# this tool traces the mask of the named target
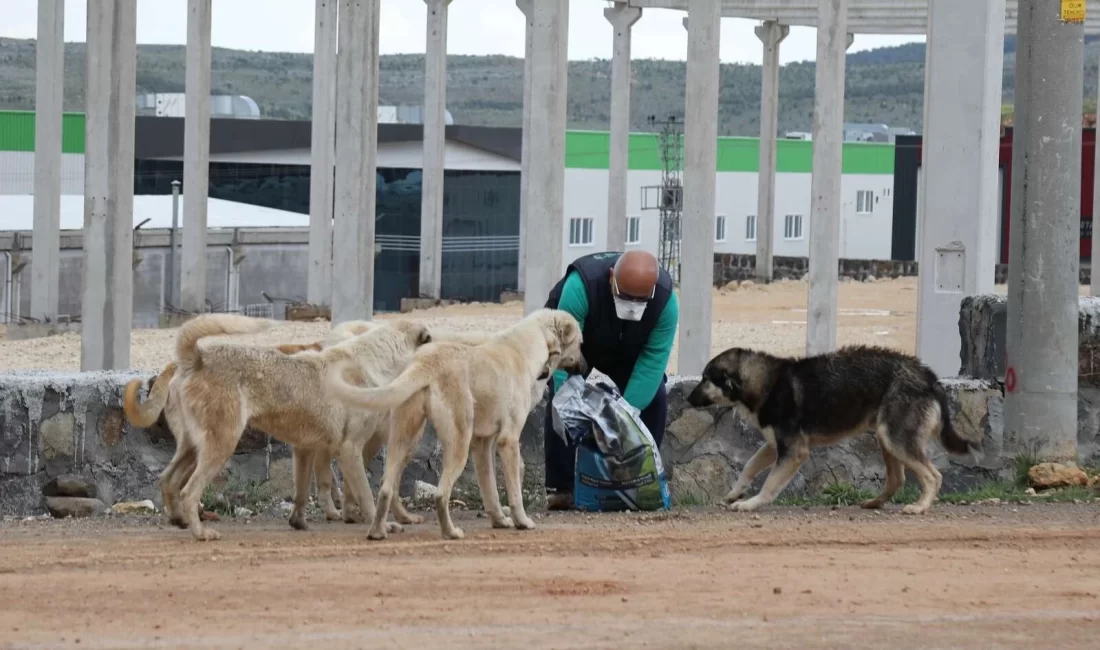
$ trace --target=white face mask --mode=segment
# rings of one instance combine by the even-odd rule
[[[646,303],[622,300],[622,299],[615,297],[614,300],[615,307],[618,318],[629,321],[640,321],[646,308]]]

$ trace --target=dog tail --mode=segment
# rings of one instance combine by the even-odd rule
[[[953,425],[948,406],[947,394],[937,382],[932,390],[940,407],[942,423],[940,438],[945,450],[952,454],[963,455],[981,450],[980,444],[969,441],[958,434]]]
[[[406,368],[399,376],[386,386],[374,388],[361,388],[348,383],[343,377],[344,371],[351,366],[351,361],[343,360],[333,364],[325,375],[325,387],[327,392],[344,405],[374,411],[387,411],[398,406],[429,385],[431,377],[422,367],[415,363]]]
[[[201,338],[218,335],[255,333],[267,330],[274,325],[274,321],[233,314],[202,314],[188,321],[181,326],[177,335],[176,350],[176,361],[182,370],[192,370],[200,368],[202,363],[201,356],[197,346]]]
[[[125,416],[132,426],[140,428],[147,428],[157,421],[167,402],[169,393],[169,384],[177,369],[177,365],[174,361],[168,363],[156,378],[149,390],[148,397],[145,402],[140,402],[138,398],[138,392],[143,380],[134,379],[126,384],[123,399],[123,409]]]

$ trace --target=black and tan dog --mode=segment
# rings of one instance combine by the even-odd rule
[[[687,402],[696,407],[719,405],[736,407],[746,420],[760,429],[767,443],[752,456],[724,500],[734,510],[751,511],[772,502],[792,478],[813,447],[833,445],[849,437],[872,430],[882,448],[887,473],[881,495],[861,505],[866,508],[880,508],[904,483],[906,466],[915,474],[923,490],[919,499],[902,510],[908,515],[928,512],[942,485],[942,477],[924,451],[929,440],[937,436],[948,453],[963,455],[980,450],[980,444],[963,439],[951,425],[946,396],[934,372],[912,355],[880,347],[850,346],[831,353],[799,359],[778,357],[744,348],[729,349],[710,360]],[[755,476],[768,467],[772,467],[758,495],[740,501]]]

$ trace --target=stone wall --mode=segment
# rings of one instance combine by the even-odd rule
[[[918,263],[913,261],[850,259],[839,259],[839,277],[865,282],[868,278],[879,279],[918,276]],[[715,286],[720,287],[732,281],[755,280],[755,254],[714,253],[714,278]],[[774,256],[773,261],[773,279],[779,280],[802,279],[808,272],[808,257],[796,257]],[[995,268],[995,283],[1004,285],[1008,276],[1008,264],[997,264]],[[1087,286],[1090,282],[1091,274],[1089,265],[1082,264],[1080,271],[1080,283]]]
[[[40,373],[0,374],[0,515],[42,512],[41,487],[52,478],[67,472],[92,477],[104,503],[149,499],[160,505],[157,478],[174,451],[174,438],[162,425],[145,430],[130,428],[121,412],[121,395],[124,384],[133,377],[149,378],[145,374],[126,373]],[[691,409],[685,399],[697,380],[669,378],[669,425],[662,451],[671,470],[674,495],[711,500],[720,499],[750,456],[764,440],[728,409]],[[992,382],[950,379],[944,381],[951,399],[955,425],[962,434],[983,439],[985,455],[975,463],[972,459],[948,459],[937,444],[929,448],[945,477],[945,489],[959,488],[995,475],[1002,465],[1000,453],[1000,389]],[[877,489],[884,475],[881,453],[872,437],[864,436],[835,448],[815,450],[790,489],[815,489],[832,482],[852,482]],[[277,495],[291,496],[292,466],[288,447],[260,432],[247,431],[227,469],[243,477],[268,480]],[[543,476],[543,418],[546,405],[540,404],[531,412],[523,432],[522,447],[526,463],[525,486],[529,501],[540,501]],[[415,480],[436,484],[442,456],[433,435],[425,436],[403,478],[402,495],[410,496]],[[455,494],[477,496],[471,463]],[[369,467],[375,485],[381,473],[382,454]],[[1081,436],[1094,443],[1098,423],[1093,423]]]

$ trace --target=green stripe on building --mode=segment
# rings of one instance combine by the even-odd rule
[[[566,137],[566,167],[573,169],[609,169],[609,133],[590,131],[568,131]],[[884,143],[862,143],[848,142],[843,145],[843,174],[894,174],[894,145]],[[759,142],[757,138],[723,137],[718,139],[718,172],[759,172]],[[658,171],[662,169],[659,138],[655,133],[632,133],[629,142],[629,170]],[[783,173],[810,173],[812,169],[812,141],[779,139],[777,143],[777,171]]]
[[[31,111],[0,111],[0,151],[31,152],[35,151],[35,113]],[[65,113],[62,117],[62,153],[79,154],[84,153],[85,127],[84,113]]]
[[[573,169],[590,169],[605,170],[609,168],[610,138],[608,132],[588,131],[568,131],[566,135],[566,167]],[[844,143],[843,148],[843,174],[894,174],[894,145],[879,143]],[[0,111],[0,151],[34,152],[35,116],[34,111]],[[718,140],[718,172],[758,172],[759,142],[757,138],[723,137]],[[649,133],[632,133],[629,140],[629,170],[660,171],[662,167],[658,135]],[[812,166],[812,142],[780,139],[777,144],[777,171],[787,173],[810,173]],[[84,152],[84,113],[65,113],[63,117],[62,149],[64,153],[79,154]]]

